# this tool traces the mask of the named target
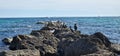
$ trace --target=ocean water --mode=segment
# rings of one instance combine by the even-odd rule
[[[5,50],[9,49],[7,47],[9,46],[4,45],[1,40],[4,38],[9,38],[19,34],[28,34],[33,30],[38,30],[42,27],[44,26],[41,24],[36,24],[36,22],[41,21],[56,21],[58,20],[66,23],[68,27],[71,26],[72,26],[73,29],[74,24],[77,23],[78,29],[79,31],[80,29],[81,33],[86,34],[92,34],[96,32],[101,32],[109,38],[111,42],[118,43],[120,43],[120,17],[37,17],[35,18],[0,18],[0,50]]]

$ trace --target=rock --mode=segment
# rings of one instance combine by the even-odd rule
[[[25,49],[27,50],[18,50],[10,51],[12,50],[7,51],[9,50],[5,51],[0,52],[0,56],[41,56],[39,50],[29,50]]]
[[[96,32],[98,33],[95,33],[88,38],[97,38],[101,40],[105,45],[106,47],[110,47],[111,43],[107,37],[101,33],[100,32]]]
[[[17,35],[19,36],[15,36],[14,35],[13,40],[10,45],[9,48],[12,50],[27,49],[31,49],[30,48],[34,49],[36,48],[30,45],[32,45],[35,43],[32,43],[32,41],[36,41],[36,38],[34,37],[30,37],[26,35]],[[26,44],[26,42],[27,42],[27,43]],[[27,44],[28,43],[30,44]],[[31,42],[30,42],[30,41],[31,41]]]
[[[1,41],[7,45],[9,45],[12,41],[14,39],[10,38],[5,38]]]
[[[54,37],[54,35],[51,35],[49,31],[45,31],[41,30],[42,31],[38,31],[42,37],[43,38],[39,37],[36,37],[32,35],[27,35],[29,36],[24,35],[20,35],[13,37],[13,39],[12,43],[11,43],[9,48],[12,50],[16,50],[27,49],[35,50],[35,49],[39,50],[42,56],[49,54],[54,55],[55,55],[56,51],[57,53],[57,48],[59,40],[60,39],[56,39],[58,38]]]
[[[75,41],[79,40],[81,38],[80,34],[81,33],[77,31],[75,32],[76,31],[72,32],[69,28],[65,28],[63,29],[59,29],[55,30],[53,34],[56,35],[54,36],[60,40],[60,41],[58,45],[58,52],[60,56],[63,56],[64,49],[74,42]]]
[[[37,24],[48,24],[48,22],[44,22],[40,21],[40,22],[35,23]]]
[[[54,37],[54,34],[53,36],[52,32],[49,31],[51,30],[35,30],[31,32],[30,35],[36,36],[38,38],[45,38]]]
[[[81,37],[85,37],[85,38],[90,36],[86,34],[80,34]]]
[[[63,22],[57,21],[51,21],[53,22],[50,21],[46,24],[45,25],[41,30],[51,30],[55,29],[53,30],[58,29],[67,28],[67,27]]]
[[[120,44],[111,44],[110,50],[115,53],[119,54],[120,56]]]
[[[112,52],[105,50],[100,50],[100,51],[90,54],[84,55],[80,55],[83,56],[119,56],[113,52]]]
[[[119,51],[120,51],[120,44],[111,44],[111,47]]]
[[[47,26],[54,27],[59,27],[63,25],[65,23],[58,21],[50,21],[52,22],[48,22]]]
[[[56,54],[57,55],[56,53],[57,51],[58,50],[49,45],[43,45],[43,47],[40,47],[43,49],[40,49],[40,51],[42,54],[42,56],[45,56],[49,54],[50,56],[51,54],[51,56]]]
[[[77,41],[76,41],[69,46],[67,47],[66,48],[64,52],[65,52],[65,56],[76,56],[85,55],[97,52],[98,51],[105,48],[105,47],[102,42],[102,41],[98,39],[94,39],[93,37],[93,39],[83,38],[81,39],[80,39]]]
[[[59,28],[47,27],[42,27],[41,30],[50,30],[57,29]]]
[[[61,30],[55,30],[53,34],[56,36],[54,37],[60,38],[58,39],[62,40],[62,38],[69,38],[69,37],[74,39],[78,39],[80,36],[80,32],[72,32],[68,29],[61,29],[63,30],[59,29]]]
[[[39,30],[35,30],[33,31],[29,34],[37,37],[42,37],[40,33],[39,34]]]

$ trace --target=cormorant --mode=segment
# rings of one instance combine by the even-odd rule
[[[74,24],[74,29],[76,32],[77,28],[77,24]]]

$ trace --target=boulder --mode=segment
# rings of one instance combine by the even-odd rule
[[[55,30],[53,34],[56,36],[54,37],[60,38],[58,39],[62,40],[62,38],[69,38],[78,39],[80,36],[81,38],[80,33],[81,32],[71,32],[69,29],[65,28],[67,29],[64,29],[60,30],[62,29]]]
[[[84,55],[80,55],[83,56],[118,56],[116,53],[108,51],[109,50],[100,50],[100,51],[90,54]]]
[[[100,32],[97,32],[88,37],[91,38],[97,38],[101,40],[104,44],[106,47],[110,47],[111,46],[111,42],[109,40],[105,35]]]
[[[111,44],[111,48],[113,48],[119,51],[120,51],[120,44]]]
[[[54,27],[59,27],[63,26],[64,23],[59,21],[49,21],[47,25],[47,26]]]
[[[53,34],[56,35],[54,36],[60,40],[60,42],[58,44],[58,52],[60,56],[63,56],[64,49],[74,42],[75,41],[79,40],[81,38],[80,33],[81,32],[76,31],[72,32],[69,28],[65,28],[63,29],[59,29],[55,30]]]
[[[79,35],[83,38],[86,38],[90,36],[86,34],[81,34]]]
[[[102,49],[106,48],[103,44],[101,40],[92,38],[93,39],[84,38],[83,38],[79,39],[79,40],[74,42],[74,43],[71,44],[67,47],[66,48],[64,52],[64,55],[67,56],[76,56],[85,55],[89,54],[94,53]]]
[[[110,50],[115,53],[119,54],[120,56],[120,44],[111,44]]]
[[[38,37],[31,35],[20,35],[13,37],[13,39],[12,43],[11,43],[9,48],[12,50],[18,50],[27,49],[36,50],[36,49],[40,51],[41,55],[43,56],[48,54],[55,55],[55,54],[57,51],[57,46],[59,41],[60,40],[55,37],[53,36],[55,35],[51,35],[48,31],[39,31],[40,35],[44,37]]]
[[[52,30],[55,29],[53,30],[58,29],[67,28],[67,25],[66,27],[65,23],[58,21],[50,21],[46,24],[45,25],[42,29],[41,27],[41,30]]]
[[[34,30],[29,34],[35,36],[39,38],[48,37],[54,37],[54,35],[49,31],[51,30]]]
[[[41,55],[42,56],[56,56],[57,54],[57,49],[49,45],[45,45],[45,43],[41,48],[40,46],[40,50],[39,48]]]
[[[39,41],[33,36],[22,35],[18,35],[13,37],[13,41],[11,43],[9,47],[9,49],[13,50],[26,49],[31,49],[29,48],[34,49],[35,49],[35,47],[31,45],[37,44],[34,42]],[[28,43],[29,43],[29,44],[28,45]]]
[[[13,50],[8,50],[0,52],[0,56],[41,56],[39,50],[31,50],[28,49],[24,50],[17,50],[11,51]]]
[[[42,27],[41,30],[50,30],[57,29],[59,28],[55,28],[46,26],[47,27]]]
[[[47,22],[40,21],[40,22],[35,23],[37,24],[48,24],[48,22]]]
[[[39,32],[39,30],[34,30],[29,34],[37,37],[42,37],[42,36]]]
[[[10,38],[5,38],[1,41],[7,45],[9,45],[12,41],[14,39]]]

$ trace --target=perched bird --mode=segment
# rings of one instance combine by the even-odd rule
[[[77,28],[77,24],[74,24],[74,29],[76,32]]]
[[[69,27],[72,32],[74,32],[71,26]]]

